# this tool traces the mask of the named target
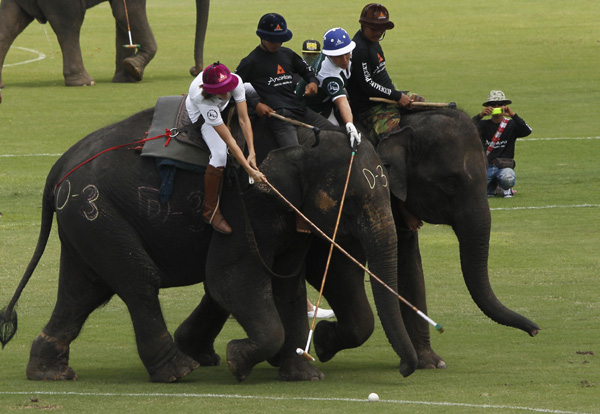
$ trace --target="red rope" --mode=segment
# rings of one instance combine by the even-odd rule
[[[164,137],[167,137],[167,142],[165,143],[165,147],[171,139],[171,131],[168,129],[166,129],[166,133],[164,134],[149,138],[147,138],[133,142],[116,146],[111,148],[106,149],[97,154],[85,161],[81,163],[69,171],[55,186],[55,190],[68,176],[81,167],[90,162],[101,155],[107,152],[133,145],[142,143]]]

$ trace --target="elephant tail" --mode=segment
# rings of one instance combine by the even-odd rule
[[[35,251],[21,280],[11,300],[8,305],[0,310],[0,341],[2,348],[12,339],[16,332],[18,324],[17,313],[15,309],[16,304],[43,254],[51,231],[54,213],[53,206],[53,200],[51,187],[47,183],[44,193],[42,207],[41,227]]]

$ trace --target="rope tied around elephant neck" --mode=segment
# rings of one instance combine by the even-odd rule
[[[111,151],[130,146],[144,143],[148,141],[154,140],[166,137],[167,139],[164,146],[167,146],[174,135],[171,130],[167,129],[166,130],[165,134],[158,135],[153,137],[146,138],[125,144],[123,144],[106,149],[98,153],[86,160],[77,165],[61,178],[55,186],[54,189],[55,191],[65,179],[77,170],[88,163],[97,158],[101,155]]]

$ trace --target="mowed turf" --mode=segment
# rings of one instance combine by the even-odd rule
[[[315,363],[325,374],[325,381],[306,383],[283,383],[276,380],[277,370],[266,363],[258,365],[245,383],[238,384],[225,366],[200,368],[176,384],[152,384],[138,356],[127,307],[117,298],[92,314],[78,339],[71,346],[70,363],[81,379],[74,382],[31,382],[24,376],[31,344],[50,317],[55,302],[60,249],[55,228],[45,254],[19,302],[19,332],[0,354],[0,413],[36,408],[68,413],[91,412],[345,412],[454,413],[599,412],[600,305],[598,299],[600,192],[598,158],[600,144],[598,63],[600,2],[508,1],[501,4],[458,0],[447,2],[424,0],[386,3],[396,26],[383,41],[388,70],[399,88],[414,91],[433,101],[453,101],[472,116],[479,111],[490,89],[502,89],[513,102],[512,108],[533,127],[533,135],[517,143],[517,195],[512,199],[489,199],[493,220],[490,257],[490,278],[496,294],[507,306],[537,322],[543,329],[537,337],[490,322],[474,305],[461,279],[457,240],[449,227],[426,225],[420,232],[430,316],[447,328],[443,335],[432,332],[433,347],[447,361],[447,370],[421,371],[403,379],[398,371],[398,361],[379,325],[363,347],[342,352],[328,363]],[[42,190],[47,173],[60,154],[88,133],[153,105],[159,96],[185,93],[192,79],[187,71],[193,62],[194,2],[148,0],[148,14],[160,49],[147,69],[143,82],[136,84],[111,84],[114,67],[114,22],[106,3],[88,11],[81,36],[84,62],[97,83],[94,87],[64,88],[61,52],[51,28],[34,23],[20,35],[6,58],[0,115],[0,307],[8,303],[33,252],[38,234]],[[358,29],[358,15],[366,2],[350,1],[221,1],[211,4],[204,64],[219,60],[232,68],[259,43],[254,31],[261,14],[277,11],[285,16],[295,37],[286,45],[298,51],[304,38],[320,38],[329,27],[342,26],[352,34]],[[172,333],[202,298],[202,285],[161,291],[162,308]],[[232,318],[215,343],[217,351],[224,358],[227,341],[246,335]],[[369,392],[378,392],[381,402],[366,402]],[[43,52],[45,59],[21,65],[39,55],[26,49]],[[311,289],[308,293],[314,302],[318,293]]]

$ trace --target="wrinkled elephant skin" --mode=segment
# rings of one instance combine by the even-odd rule
[[[246,172],[229,169],[221,194],[221,209],[233,229],[231,236],[217,233],[202,221],[203,181],[201,174],[178,169],[172,194],[167,203],[160,203],[158,196],[161,181],[153,158],[141,157],[133,145],[107,152],[72,171],[76,166],[109,148],[114,148],[144,136],[151,122],[153,110],[146,110],[118,123],[92,133],[69,149],[51,169],[44,190],[40,239],[23,280],[29,278],[44,250],[55,214],[61,243],[61,260],[57,301],[50,320],[33,344],[27,374],[30,379],[76,379],[75,371],[69,366],[69,345],[77,338],[88,315],[116,294],[126,303],[132,319],[139,355],[153,382],[172,382],[184,376],[200,365],[219,365],[220,359],[212,345],[229,314],[233,314],[249,337],[230,341],[227,347],[227,363],[238,381],[245,380],[255,365],[266,360],[278,362],[280,380],[292,381],[323,379],[323,373],[294,352],[305,345],[308,333],[305,283],[301,268],[311,236],[296,231],[295,213],[265,184],[248,185]],[[351,153],[350,147],[340,149],[337,142],[346,141],[345,133],[322,132],[321,144],[315,147],[295,146],[274,151],[259,165],[271,184],[327,234],[332,234]],[[351,246],[360,247],[373,270],[390,286],[396,286],[396,237],[393,228],[388,188],[380,182],[366,180],[361,171],[380,171],[380,161],[373,147],[366,142],[354,161],[355,174],[347,188],[346,213],[340,220],[339,238]],[[165,323],[158,298],[159,289],[193,284],[205,281],[205,297],[171,337]],[[375,299],[386,333],[403,363],[402,374],[407,376],[416,369],[417,357],[404,326],[398,301],[391,295],[378,292]],[[264,264],[256,257],[249,241],[245,211],[254,234],[255,244]],[[274,277],[270,271],[288,277]]]
[[[402,126],[408,127],[380,142],[376,149],[386,169],[371,176],[372,180],[388,180],[392,195],[391,204],[394,215],[398,244],[397,252],[398,256],[397,280],[399,293],[422,312],[427,313],[424,278],[417,232],[410,231],[401,213],[401,199],[410,213],[426,222],[450,225],[458,236],[464,280],[474,301],[488,317],[501,324],[522,329],[533,337],[540,330],[538,325],[501,304],[490,287],[487,267],[491,221],[486,192],[486,164],[478,134],[470,118],[463,112],[456,110],[438,110],[403,115]],[[314,335],[315,352],[322,362],[329,361],[338,351],[359,346],[368,339],[374,328],[374,319],[363,287],[363,273],[341,255],[335,253],[330,263],[323,295],[335,312],[337,321],[322,321],[317,324]],[[403,320],[419,359],[418,368],[446,368],[446,362],[433,351],[430,342],[429,324],[401,302]],[[307,264],[307,280],[319,291],[327,257],[327,243],[321,242],[321,246],[313,242]],[[314,141],[311,135],[299,134],[307,146]],[[360,246],[348,246],[356,257],[361,257]],[[340,142],[340,149],[348,144]]]

